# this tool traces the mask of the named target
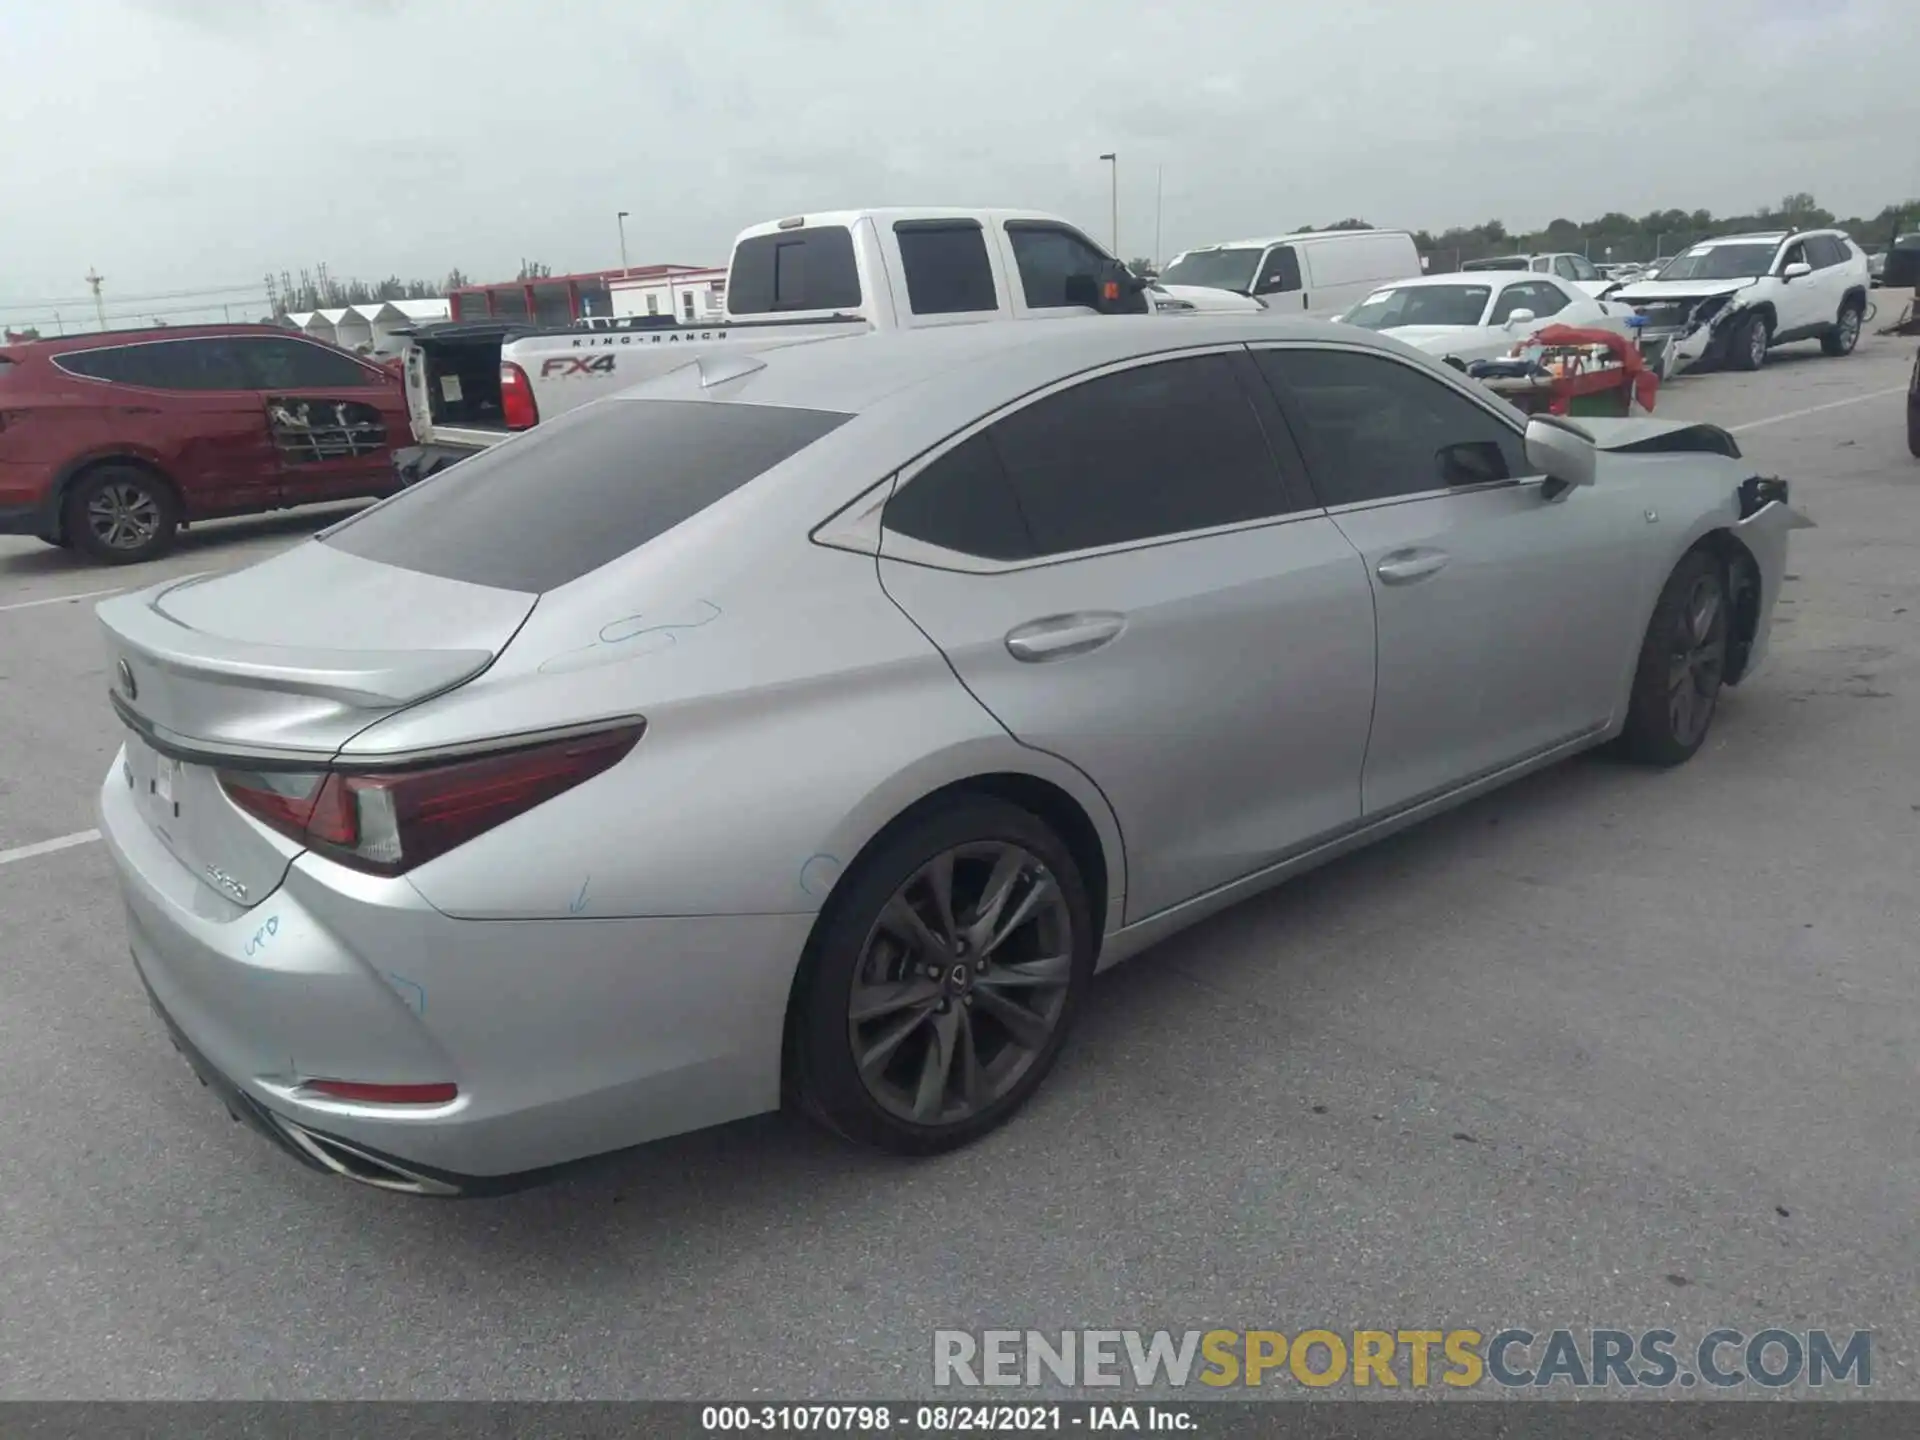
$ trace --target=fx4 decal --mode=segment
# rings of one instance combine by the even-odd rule
[[[557,374],[564,376],[614,373],[616,365],[615,355],[607,354],[589,358],[573,356],[547,358],[542,364],[541,373],[542,379]]]

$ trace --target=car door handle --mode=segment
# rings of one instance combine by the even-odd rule
[[[1411,550],[1392,553],[1382,559],[1376,568],[1376,573],[1385,584],[1394,585],[1410,583],[1435,574],[1447,564],[1450,558],[1445,552],[1436,550]]]
[[[1041,662],[1061,659],[1090,652],[1118,638],[1125,628],[1125,616],[1109,613],[1075,613],[1036,620],[1010,631],[1005,638],[1006,647],[1017,661]]]

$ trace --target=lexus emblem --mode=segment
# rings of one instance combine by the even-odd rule
[[[130,701],[137,698],[138,688],[134,675],[128,662],[123,659],[118,662],[117,671],[120,687],[126,698]]]

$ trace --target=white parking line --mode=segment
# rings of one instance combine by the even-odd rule
[[[121,593],[121,587],[107,589],[68,595],[61,595],[26,601],[0,604],[0,612],[12,611],[108,596]]]
[[[47,840],[0,851],[0,866],[24,860],[101,840],[101,833],[95,828]]]
[[[1895,388],[1850,397],[1727,428],[1729,432],[1737,434],[1786,422],[1838,408],[1906,393],[1908,387],[1903,385]]]

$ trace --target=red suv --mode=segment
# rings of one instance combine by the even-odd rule
[[[169,548],[179,527],[191,521],[390,493],[397,485],[391,449],[412,441],[402,385],[393,373],[332,346],[271,326],[222,325],[89,334],[0,346],[0,534],[29,534],[115,564],[151,559]]]

